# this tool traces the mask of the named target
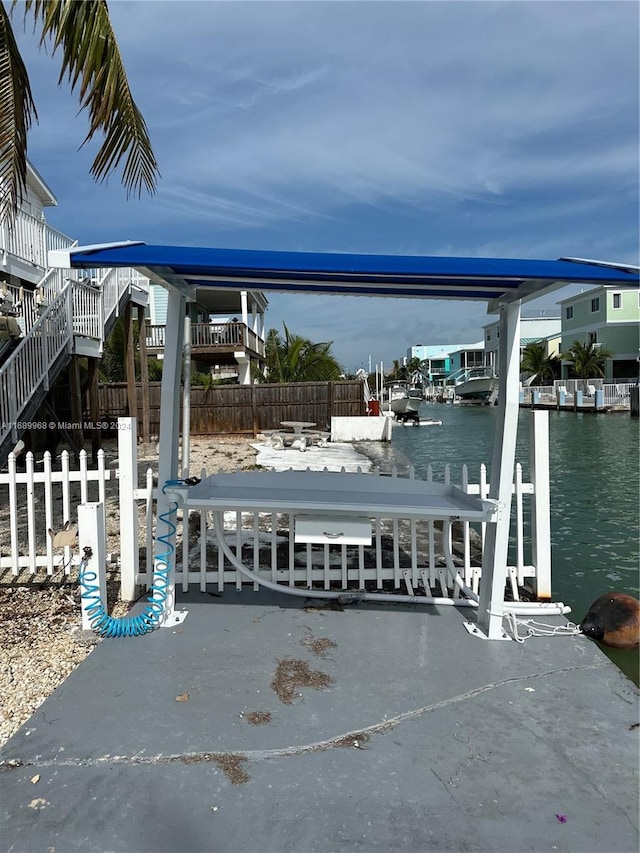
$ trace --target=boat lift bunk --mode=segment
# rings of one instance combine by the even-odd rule
[[[521,304],[569,284],[639,287],[638,268],[576,259],[534,260],[302,253],[161,246],[132,242],[72,248],[49,253],[49,266],[83,269],[133,267],[169,291],[161,397],[158,484],[173,482],[178,474],[179,402],[186,302],[194,300],[197,289],[204,288],[379,297],[484,300],[490,314],[498,314],[500,333],[498,406],[489,498],[483,502],[454,488],[386,478],[377,479],[378,491],[356,479],[359,475],[297,472],[286,476],[275,473],[214,475],[195,486],[180,485],[158,491],[158,517],[167,512],[176,497],[187,511],[191,507],[211,508],[221,517],[223,510],[259,508],[271,512],[288,510],[307,522],[307,533],[339,534],[348,520],[362,531],[366,513],[383,509],[392,516],[440,519],[449,524],[456,519],[486,522],[481,584],[473,633],[488,639],[508,639],[503,629],[511,501],[519,408],[520,316]],[[528,604],[539,613],[568,613],[563,604]],[[172,571],[164,618],[168,619],[174,611],[175,580]],[[278,587],[284,593],[309,595],[313,590]],[[234,557],[220,536],[219,541],[227,558]],[[330,591],[314,591],[324,599],[331,596]]]

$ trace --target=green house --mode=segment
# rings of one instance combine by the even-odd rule
[[[559,302],[561,310],[561,351],[566,351],[576,340],[584,344],[598,344],[612,353],[614,357],[606,359],[604,368],[606,379],[637,379],[640,368],[640,291],[636,288],[626,288],[603,286],[591,289]],[[562,378],[568,377],[569,363],[562,362]]]

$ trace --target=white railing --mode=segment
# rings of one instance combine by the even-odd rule
[[[103,302],[101,292],[92,285],[74,281],[72,289],[73,313],[73,334],[81,336],[101,340],[103,335],[104,325],[102,320],[103,312],[102,304]]]
[[[21,431],[19,419],[32,396],[43,384],[48,389],[51,368],[65,346],[71,346],[73,334],[102,342],[113,315],[117,313],[124,295],[134,289],[148,292],[149,281],[137,271],[128,269],[82,272],[76,270],[52,269],[45,270],[48,250],[68,249],[77,243],[42,221],[19,211],[11,227],[0,225],[0,253],[5,264],[9,264],[11,255],[42,270],[43,274],[35,290],[3,285],[12,301],[12,309],[23,336],[9,358],[0,365],[0,447],[11,433],[14,442]]]
[[[14,576],[26,569],[32,574],[44,567],[49,575],[62,569],[68,574],[71,567],[79,562],[79,549],[66,544],[63,548],[54,548],[54,533],[77,522],[77,506],[88,501],[105,502],[105,483],[111,478],[111,471],[106,469],[104,451],[100,450],[97,455],[97,465],[93,470],[88,468],[86,451],[81,451],[77,470],[71,470],[68,451],[62,451],[60,468],[54,468],[50,452],[44,454],[41,468],[36,469],[33,453],[26,454],[24,471],[18,471],[18,460],[13,453],[9,455],[7,473],[0,473],[0,522],[4,531],[0,538],[0,569],[10,569]]]
[[[603,388],[604,406],[623,405],[630,406],[630,391],[633,385],[627,382],[616,384],[604,384]]]
[[[72,320],[72,288],[68,281],[59,295],[42,313],[32,328],[9,357],[0,367],[0,446],[10,434],[15,441],[21,428],[19,420],[26,406],[36,391],[43,385],[48,391],[51,368],[64,349],[70,345],[73,325]]]
[[[6,222],[0,226],[0,251],[14,256],[38,267],[44,268],[46,264],[46,244],[45,231],[47,226],[45,222],[23,212],[19,211],[10,228]]]
[[[46,247],[47,252],[51,250],[62,250],[67,249],[77,244],[77,241],[71,238],[48,225],[47,224],[45,229]],[[44,266],[46,266],[46,258]]]
[[[0,567],[10,567],[14,574],[25,568],[32,572],[45,565],[49,573],[78,563],[78,553],[67,546],[63,554],[55,556],[51,533],[77,520],[77,505],[89,501],[105,502],[105,483],[112,475],[118,478],[119,497],[112,496],[106,514],[113,516],[118,499],[120,511],[120,545],[113,548],[121,554],[121,584],[124,598],[134,599],[136,585],[151,586],[156,537],[167,531],[156,529],[155,506],[157,491],[151,469],[147,469],[144,486],[138,488],[136,427],[125,429],[131,419],[119,419],[118,438],[119,472],[106,471],[103,451],[99,451],[97,469],[89,471],[86,453],[82,450],[77,472],[70,469],[68,451],[62,453],[60,470],[53,471],[50,453],[44,455],[43,470],[36,471],[32,454],[27,454],[25,472],[18,472],[16,457],[10,454],[8,473],[0,475],[0,518],[5,534],[0,536]],[[372,546],[296,545],[290,533],[294,528],[292,515],[244,512],[225,514],[225,539],[262,577],[287,586],[315,586],[319,588],[391,588],[405,591],[421,587],[439,595],[455,595],[443,558],[443,528],[435,521],[386,519],[374,516]],[[512,545],[508,576],[513,598],[518,599],[519,589],[530,578],[550,596],[550,543],[548,535],[534,543],[536,522],[549,517],[549,497],[542,452],[531,468],[538,471],[541,487],[523,480],[521,465],[516,466],[513,486]],[[195,583],[203,590],[211,583],[221,589],[229,583],[240,587],[247,579],[227,562],[215,543],[210,512],[190,510],[187,528],[198,533],[195,539],[184,535],[185,518],[177,518],[176,583],[186,590]],[[481,576],[481,556],[485,527],[460,523],[453,529],[453,549],[457,570],[467,586],[477,591]],[[462,465],[458,479],[465,492],[487,498],[489,491],[486,466],[480,466],[476,483],[470,482],[468,467]],[[453,479],[451,465],[444,467],[441,479],[450,484]],[[430,466],[426,479],[436,479]],[[137,504],[144,504],[141,515]]]
[[[296,545],[293,538],[294,516],[272,513],[225,513],[225,539],[237,556],[242,550],[244,563],[261,577],[286,586],[306,586],[310,588],[393,589],[411,593],[422,586],[427,595],[455,596],[453,585],[445,565],[441,525],[433,521],[388,519],[372,515],[372,542],[370,546],[319,545]],[[185,592],[195,583],[203,592],[210,583],[222,590],[225,584],[234,584],[238,589],[247,582],[246,577],[228,563],[217,545],[211,514],[200,510],[189,510],[189,530],[199,530],[196,543],[184,537],[184,520],[179,521],[175,581]],[[516,466],[513,489],[514,511],[512,525],[513,559],[506,572],[514,600],[519,600],[519,589],[527,579],[534,579],[539,589],[550,589],[550,577],[542,577],[532,559],[533,549],[525,528],[525,503],[529,500],[529,511],[537,497],[539,513],[545,496],[535,496],[534,484],[523,482],[521,464]],[[452,544],[457,569],[465,584],[477,592],[481,576],[481,555],[485,532],[483,524],[478,531],[467,522],[455,525]],[[477,483],[470,483],[467,466],[462,467],[461,486],[467,493],[487,497],[489,492],[485,465],[481,465]],[[150,587],[153,575],[146,571],[136,574],[135,583]],[[540,565],[546,573],[550,564],[550,555],[543,556],[544,543],[537,552]],[[137,494],[149,508],[152,504],[148,486]],[[451,483],[451,467],[444,466],[444,483]],[[153,566],[148,537],[146,566]],[[434,480],[430,467],[428,480]]]
[[[603,408],[614,406],[630,406],[630,390],[634,383],[623,381],[616,383],[609,383],[602,379],[595,379],[579,380],[574,379],[570,380],[556,380],[552,386],[532,386],[522,387],[523,402],[531,404],[536,398],[542,403],[559,405],[562,401],[561,394],[564,393],[564,405],[573,406],[577,392],[582,393],[582,405],[594,407],[599,406]],[[602,392],[602,400],[601,404],[596,398],[597,392]]]

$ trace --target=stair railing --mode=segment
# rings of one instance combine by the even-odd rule
[[[41,315],[10,356],[0,367],[0,446],[10,434],[13,440],[17,441],[19,431],[26,427],[19,427],[20,418],[29,402],[40,386],[48,391],[51,369],[65,348],[70,348],[72,340],[73,316],[72,283],[68,281],[59,294],[43,311]]]

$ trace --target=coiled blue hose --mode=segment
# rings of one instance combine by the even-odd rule
[[[81,599],[87,602],[86,611],[90,620],[92,630],[103,638],[141,636],[157,628],[164,610],[170,578],[171,563],[170,559],[175,549],[169,539],[176,531],[176,526],[170,517],[177,513],[178,503],[173,500],[171,508],[159,516],[159,521],[163,522],[168,528],[165,534],[157,537],[158,542],[162,542],[168,549],[155,557],[154,578],[146,606],[139,615],[119,617],[110,616],[100,595],[96,572],[86,570],[87,556],[83,557],[80,564],[79,579],[81,590]],[[180,480],[166,482],[162,489],[163,495],[168,487],[182,484]]]

